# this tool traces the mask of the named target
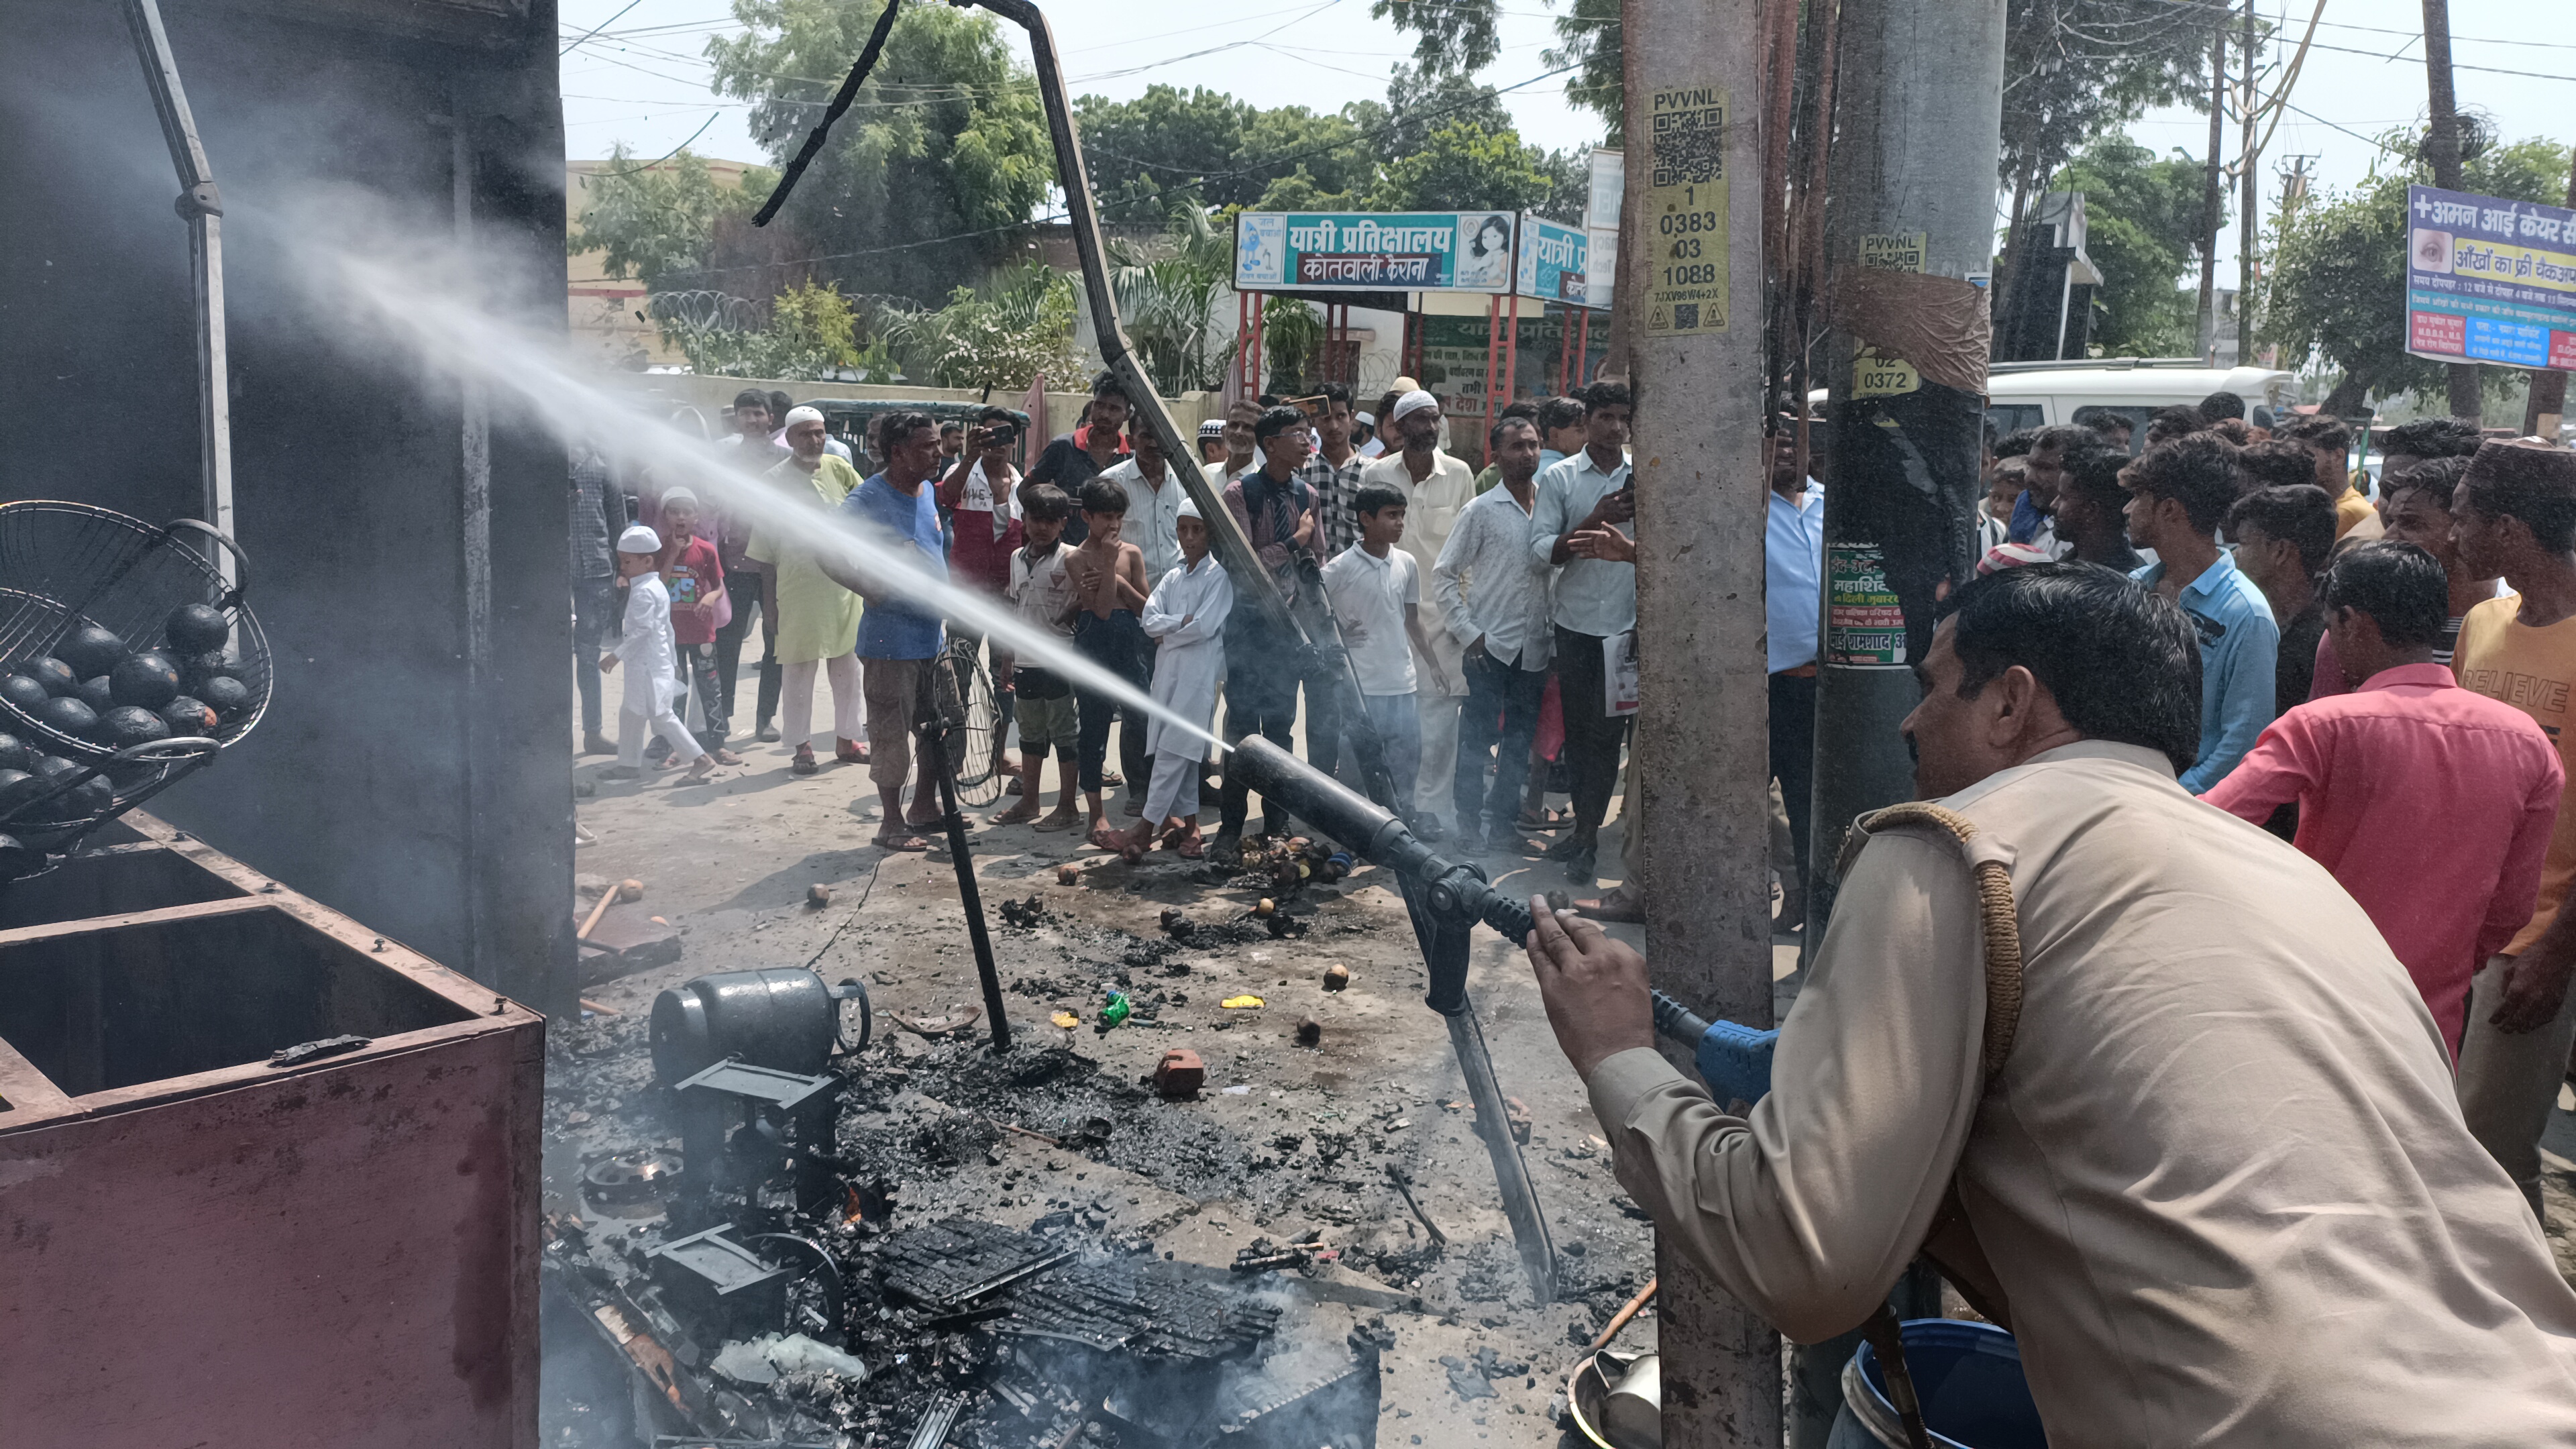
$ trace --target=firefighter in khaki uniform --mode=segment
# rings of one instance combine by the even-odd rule
[[[2576,1444],[2576,1302],[2516,1187],[2463,1126],[2439,1029],[2369,919],[2321,867],[2273,837],[2185,794],[2174,776],[2195,757],[2199,703],[2190,626],[2172,605],[2109,570],[2073,563],[2033,565],[1973,581],[1951,597],[1920,671],[1926,696],[1904,727],[1918,755],[1917,792],[1960,820],[1884,826],[1857,849],[1773,1062],[1773,1089],[1744,1119],[1727,1115],[1653,1051],[1644,958],[1571,914],[1541,918],[1528,949],[1555,1029],[1615,1147],[1617,1178],[1703,1271],[1794,1339],[1813,1342],[1860,1325],[1919,1249],[2010,1321],[2050,1437],[2094,1449],[2199,1444],[2267,1446]],[[1979,886],[2008,877],[2020,967],[1989,961]]]

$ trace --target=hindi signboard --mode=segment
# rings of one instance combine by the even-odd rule
[[[1245,291],[1463,291],[1501,294],[1511,290],[1516,227],[1513,212],[1305,214],[1245,212],[1237,215],[1235,288]]]
[[[1590,287],[1588,282],[1590,238],[1582,228],[1561,225],[1524,212],[1520,217],[1518,263],[1515,289],[1519,296],[1567,305],[1590,306]]]
[[[2445,362],[2481,362],[2576,371],[2576,210],[2412,185],[2408,189],[2407,351],[2417,356]]]

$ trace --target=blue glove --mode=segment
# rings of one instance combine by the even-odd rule
[[[1695,1064],[1720,1106],[1737,1099],[1750,1103],[1757,1102],[1770,1090],[1772,1063],[1779,1033],[1776,1029],[1760,1031],[1724,1020],[1711,1023],[1696,1047]]]

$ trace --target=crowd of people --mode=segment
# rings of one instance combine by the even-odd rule
[[[1504,407],[1490,422],[1482,473],[1445,448],[1440,400],[1405,378],[1363,412],[1338,384],[1300,401],[1245,400],[1199,430],[1200,461],[1242,538],[1304,629],[1339,648],[1307,651],[1271,610],[1239,600],[1202,517],[1113,375],[1100,376],[1078,426],[1026,457],[1016,415],[1000,407],[943,427],[919,411],[884,414],[855,456],[815,409],[746,389],[730,412],[732,464],[787,499],[856,517],[1133,691],[1096,691],[997,639],[981,641],[1002,720],[988,765],[1016,796],[987,825],[1074,830],[1104,852],[1238,859],[1247,835],[1297,832],[1275,800],[1252,822],[1249,791],[1180,720],[1229,742],[1260,734],[1330,772],[1360,784],[1366,743],[1413,830],[1462,852],[1553,861],[1577,884],[1593,883],[1634,706],[1635,506],[1627,446],[1634,399],[1618,381]],[[2470,1126],[2537,1205],[2540,1136],[2576,1043],[2576,912],[2559,911],[2576,873],[2576,811],[2561,813],[2576,661],[2576,453],[2437,416],[2386,431],[2375,490],[2355,485],[2347,424],[2326,415],[2247,418],[2237,397],[2155,411],[2133,451],[2129,418],[2112,412],[1990,440],[1977,574],[2070,560],[2119,571],[2180,607],[2199,641],[2199,732],[2181,785],[2317,859],[2369,913],[2410,973],[2452,1053]],[[910,745],[929,665],[958,633],[935,609],[876,587],[809,541],[673,486],[624,499],[594,456],[573,467],[575,619],[586,752],[618,752],[617,775],[731,765],[743,642],[763,628],[752,738],[785,743],[795,775],[826,767],[814,691],[832,689],[829,762],[865,765],[881,799],[878,846],[926,850],[939,794]],[[1804,919],[1823,546],[1823,491],[1797,465],[1784,433],[1773,451],[1765,538],[1775,850],[1786,927]],[[599,671],[626,667],[617,741],[602,735]],[[1621,886],[1585,914],[1640,919],[1632,843]],[[621,643],[600,652],[624,580]]]
[[[2290,416],[2256,427],[2232,394],[2157,411],[2134,457],[2124,428],[2069,423],[1997,439],[1979,523],[1991,539],[1980,574],[2068,558],[2119,568],[2179,605],[2196,631],[2201,668],[2199,741],[2180,783],[2207,802],[2279,835],[2325,867],[2365,910],[2412,977],[2452,1056],[2466,1122],[2538,1209],[2542,1136],[2576,1043],[2568,981],[2576,971],[2576,911],[2561,912],[2576,871],[2576,812],[2559,809],[2569,771],[2569,690],[2576,685],[2576,454],[2542,440],[2490,440],[2470,421],[2432,416],[2385,431],[2374,497],[2351,476],[2352,431],[2331,415]]]
[[[1365,411],[1336,383],[1292,404],[1268,397],[1240,402],[1199,431],[1200,465],[1302,628],[1339,649],[1297,648],[1270,611],[1238,606],[1203,519],[1113,375],[1102,374],[1076,427],[1026,457],[1016,414],[1000,407],[943,428],[915,411],[881,415],[855,456],[816,409],[749,388],[736,398],[721,447],[734,469],[797,503],[865,518],[881,537],[909,540],[925,566],[1005,604],[1029,626],[1133,690],[1134,698],[1084,687],[999,639],[979,640],[1003,721],[989,766],[1016,796],[986,824],[1085,832],[1091,844],[1135,859],[1158,844],[1188,858],[1236,859],[1249,827],[1277,837],[1297,828],[1274,802],[1252,823],[1249,797],[1170,714],[1230,741],[1255,733],[1295,749],[1357,784],[1365,735],[1415,831],[1464,850],[1552,858],[1583,885],[1595,879],[1600,829],[1616,792],[1626,723],[1617,670],[1635,612],[1628,394],[1618,383],[1508,407],[1491,425],[1483,475],[1445,447],[1440,400],[1406,378]],[[756,517],[648,481],[628,499],[588,455],[573,466],[575,608],[585,752],[620,754],[613,777],[741,763],[727,746],[741,734],[787,745],[792,774],[814,774],[833,762],[867,765],[885,806],[876,844],[918,850],[938,812],[933,781],[908,778],[921,669],[960,631]],[[628,592],[626,636],[639,608],[664,616],[646,643],[600,658],[617,587],[650,557],[660,590]],[[603,735],[598,672],[638,648],[672,650],[667,669],[631,667],[616,742]],[[735,730],[743,645],[757,620],[763,640],[751,729]],[[814,718],[818,682],[834,696],[828,757]],[[1216,784],[1213,829],[1202,828],[1199,793]],[[1547,807],[1550,784],[1573,795],[1571,811]],[[1044,797],[1049,756],[1057,765],[1053,808]]]

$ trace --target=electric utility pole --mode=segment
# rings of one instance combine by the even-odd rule
[[[1971,580],[1989,333],[1981,278],[1989,263],[2000,114],[2003,9],[1973,0],[1844,0],[1841,73],[1872,81],[1841,88],[1827,212],[1829,329],[1824,346],[1832,439],[1826,481],[1826,557],[1807,935],[1811,947],[1829,916],[1841,842],[1854,816],[1913,797],[1911,757],[1897,727],[1920,697],[1910,671],[1928,649],[1937,592]]]
[[[1764,300],[1761,6],[1796,0],[1627,0],[1624,9],[1626,200],[1617,286],[1625,294],[1625,339],[1637,401],[1634,437],[1640,700],[1629,767],[1640,785],[1641,875],[1654,984],[1703,1014],[1766,1027],[1771,1022],[1764,565],[1767,477],[1762,421]],[[1705,1449],[1777,1449],[1781,1442],[1780,1336],[1660,1241],[1658,1251],[1662,1443]],[[1566,708],[1600,708],[1603,702],[1568,699]],[[1980,159],[1991,174],[1994,132]]]
[[[2531,374],[2523,428],[2524,435],[2543,437],[2554,443],[2558,441],[2562,430],[2567,373],[2552,369],[2534,369]],[[2576,163],[2571,165],[2566,204],[2570,209],[2576,209]],[[2576,149],[2571,149],[2571,162],[2576,162]]]
[[[2239,326],[2237,364],[2250,365],[2254,359],[2254,301],[2257,278],[2259,142],[2255,123],[2257,102],[2255,83],[2257,44],[2254,0],[2246,0],[2241,27],[2239,120],[2242,128],[2238,181],[2240,241],[2238,306]]]
[[[2209,131],[2206,155],[2203,223],[2201,229],[2201,263],[2198,296],[2198,352],[2205,366],[2213,362],[2217,339],[2217,323],[2214,286],[2216,258],[2221,222],[2222,178],[2220,156],[2225,105],[2227,34],[2223,19],[2214,25],[2211,43],[2211,78],[2209,96]]]
[[[2430,121],[2424,150],[2438,187],[2456,192],[2462,189],[2461,161],[2446,0],[2422,0]],[[2473,363],[2446,364],[2450,413],[2474,422],[2481,419],[2482,407],[2479,366]]]
[[[1838,70],[1854,82],[1838,88],[1825,210],[1825,361],[1831,442],[1825,477],[1825,558],[1805,950],[1811,961],[1840,883],[1834,865],[1854,817],[1914,797],[1911,755],[1898,727],[1920,698],[1912,671],[1929,649],[1936,598],[1972,579],[1990,329],[1985,275],[1991,264],[2003,66],[2004,7],[1975,0],[1843,0]],[[1797,1352],[1800,1446],[1816,1445],[1840,1395],[1836,1376],[1856,1345],[1857,1333]],[[1902,1301],[1912,1289],[1899,1284],[1900,1316],[1918,1316],[1925,1307]]]

